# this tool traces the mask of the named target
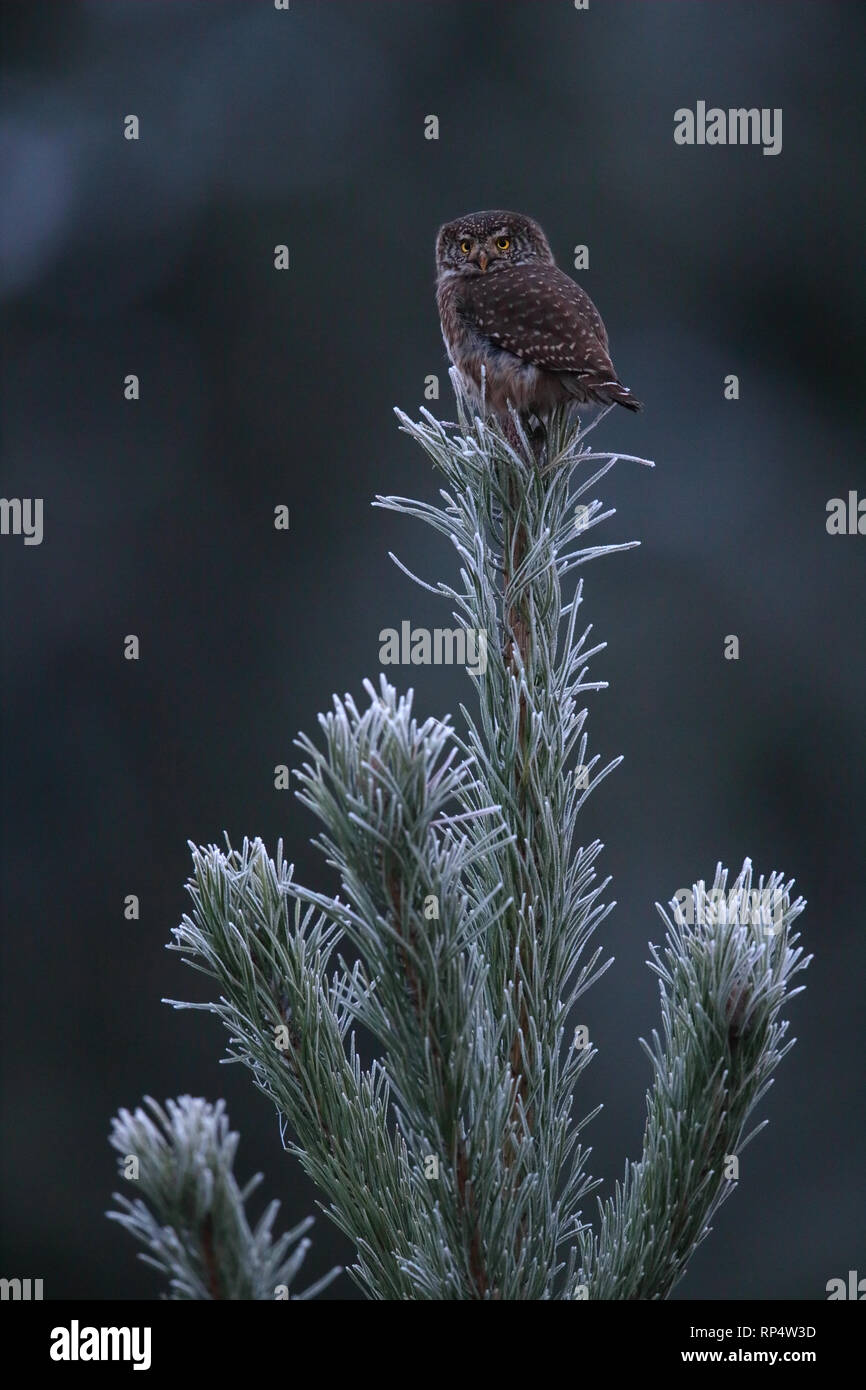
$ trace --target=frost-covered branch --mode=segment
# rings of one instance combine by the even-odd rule
[[[558,412],[530,436],[516,415],[504,423],[476,416],[456,377],[458,423],[398,418],[443,479],[438,502],[380,496],[377,505],[421,520],[450,541],[459,565],[453,584],[404,573],[445,599],[480,659],[468,668],[478,706],[460,707],[461,723],[414,717],[412,693],[365,681],[366,704],[336,697],[316,740],[300,737],[299,797],[321,823],[318,845],[340,879],[336,897],[297,884],[280,844],[273,859],[258,839],[240,848],[193,847],[190,912],[174,933],[173,949],[214,981],[213,1001],[198,1005],[220,1016],[229,1033],[229,1060],[242,1062],[277,1109],[284,1141],[323,1193],[326,1211],[356,1247],[353,1276],[370,1298],[443,1300],[658,1299],[667,1296],[735,1180],[751,1114],[790,1043],[783,1044],[791,978],[806,964],[791,928],[803,905],[776,874],[754,887],[748,862],[728,894],[722,869],[710,893],[698,883],[667,921],[667,943],[652,956],[661,983],[662,1029],[647,1049],[654,1070],[643,1155],[601,1210],[597,1234],[587,1227],[582,1205],[591,1188],[574,1090],[593,1053],[576,1012],[576,1002],[607,966],[591,937],[611,908],[595,868],[603,846],[579,833],[587,797],[616,765],[588,751],[585,697],[605,684],[588,678],[590,662],[603,648],[578,621],[584,586],[571,576],[584,562],[631,547],[588,543],[587,532],[610,516],[593,490],[613,464],[646,461],[592,450],[573,418]],[[201,1232],[193,1225],[185,1262],[201,1271]],[[372,1037],[377,1056],[363,1066],[355,1036]],[[178,1287],[207,1290],[200,1272]],[[139,1234],[158,1239],[135,1210]]]
[[[781,1016],[782,1007],[803,987],[790,988],[791,978],[808,965],[791,927],[804,908],[803,900],[791,898],[791,884],[775,874],[755,885],[748,860],[729,891],[721,864],[709,893],[701,880],[687,895],[685,904],[675,897],[670,904],[672,917],[659,907],[667,928],[665,950],[652,947],[651,967],[659,976],[663,1030],[645,1048],[654,1069],[642,1158],[626,1167],[624,1181],[601,1208],[598,1237],[584,1236],[584,1267],[578,1281],[591,1299],[664,1299],[684,1273],[688,1259],[709,1232],[712,1216],[740,1180],[739,1155],[767,1121],[747,1132],[748,1118],[771,1084],[771,1074],[794,1041],[783,1042],[789,1025]]]
[[[260,1173],[239,1189],[233,1170],[239,1135],[230,1131],[224,1106],[183,1095],[163,1108],[150,1098],[133,1113],[122,1109],[112,1123],[110,1142],[119,1155],[119,1172],[136,1195],[114,1194],[120,1210],[108,1212],[146,1248],[140,1257],[169,1277],[169,1296],[177,1301],[311,1299],[337,1275],[337,1269],[299,1295],[289,1292],[311,1243],[304,1236],[313,1218],[275,1239],[272,1231],[280,1203],[272,1201],[253,1230],[244,1207],[261,1180]]]

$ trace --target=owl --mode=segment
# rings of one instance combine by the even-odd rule
[[[485,390],[488,409],[507,419],[509,401],[524,418],[534,415],[541,421],[556,405],[618,404],[636,412],[643,406],[618,378],[610,358],[606,328],[590,296],[557,267],[545,234],[537,222],[522,214],[497,210],[472,213],[441,226],[436,242],[437,301],[444,340],[451,359],[473,396],[481,397],[482,368],[486,369]]]

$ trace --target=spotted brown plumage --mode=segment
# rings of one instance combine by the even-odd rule
[[[498,210],[467,215],[441,227],[437,240],[437,299],[447,351],[471,392],[480,397],[483,379],[487,405],[496,413],[506,415],[509,401],[522,414],[542,417],[557,405],[596,402],[639,410],[642,406],[619,379],[611,361],[606,328],[592,300],[573,280],[556,267],[547,239],[539,225],[524,215]]]

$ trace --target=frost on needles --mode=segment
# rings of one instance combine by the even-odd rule
[[[376,505],[414,517],[438,530],[457,552],[457,583],[417,581],[446,599],[459,626],[488,635],[486,669],[469,673],[474,699],[455,722],[414,716],[412,694],[364,681],[362,702],[336,697],[315,741],[301,736],[298,795],[320,821],[319,847],[340,876],[340,896],[330,897],[297,884],[280,842],[273,857],[258,838],[237,848],[192,847],[191,910],[174,932],[172,948],[213,981],[213,1003],[192,1005],[218,1014],[228,1030],[228,1060],[242,1062],[278,1112],[283,1142],[322,1192],[323,1206],[356,1250],[350,1275],[372,1299],[663,1299],[681,1278],[715,1211],[734,1186],[737,1158],[754,1132],[749,1119],[789,1046],[783,1014],[793,976],[807,964],[792,927],[804,905],[778,873],[755,881],[748,861],[731,884],[720,865],[709,890],[702,881],[670,903],[664,947],[650,947],[661,994],[661,1029],[645,1047],[652,1067],[643,1150],[589,1226],[589,1177],[574,1090],[594,1051],[574,1034],[576,1001],[608,965],[592,937],[611,907],[595,868],[602,845],[582,840],[577,820],[591,791],[615,766],[588,754],[584,694],[604,685],[588,679],[589,662],[602,648],[579,623],[583,581],[571,575],[584,562],[630,547],[588,543],[588,533],[610,516],[592,490],[623,454],[595,452],[575,423],[560,413],[531,438],[519,422],[478,418],[455,377],[458,423],[398,416],[401,426],[426,452],[442,479],[437,503],[381,496]],[[169,1144],[142,1112],[116,1120],[113,1142],[123,1156],[138,1152],[145,1177],[119,1217],[169,1277],[173,1297],[271,1298],[297,1266],[286,1254],[298,1231],[270,1248],[270,1227],[251,1233],[218,1134],[217,1112],[187,1097],[157,1116]],[[376,1059],[364,1066],[354,1043],[358,1024],[374,1038]],[[190,1198],[174,1202],[180,1156]]]

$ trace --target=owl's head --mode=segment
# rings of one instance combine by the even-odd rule
[[[553,263],[553,255],[544,233],[536,221],[522,214],[501,210],[471,213],[445,224],[439,230],[436,246],[437,273],[479,274],[490,273],[507,266],[529,262]]]

